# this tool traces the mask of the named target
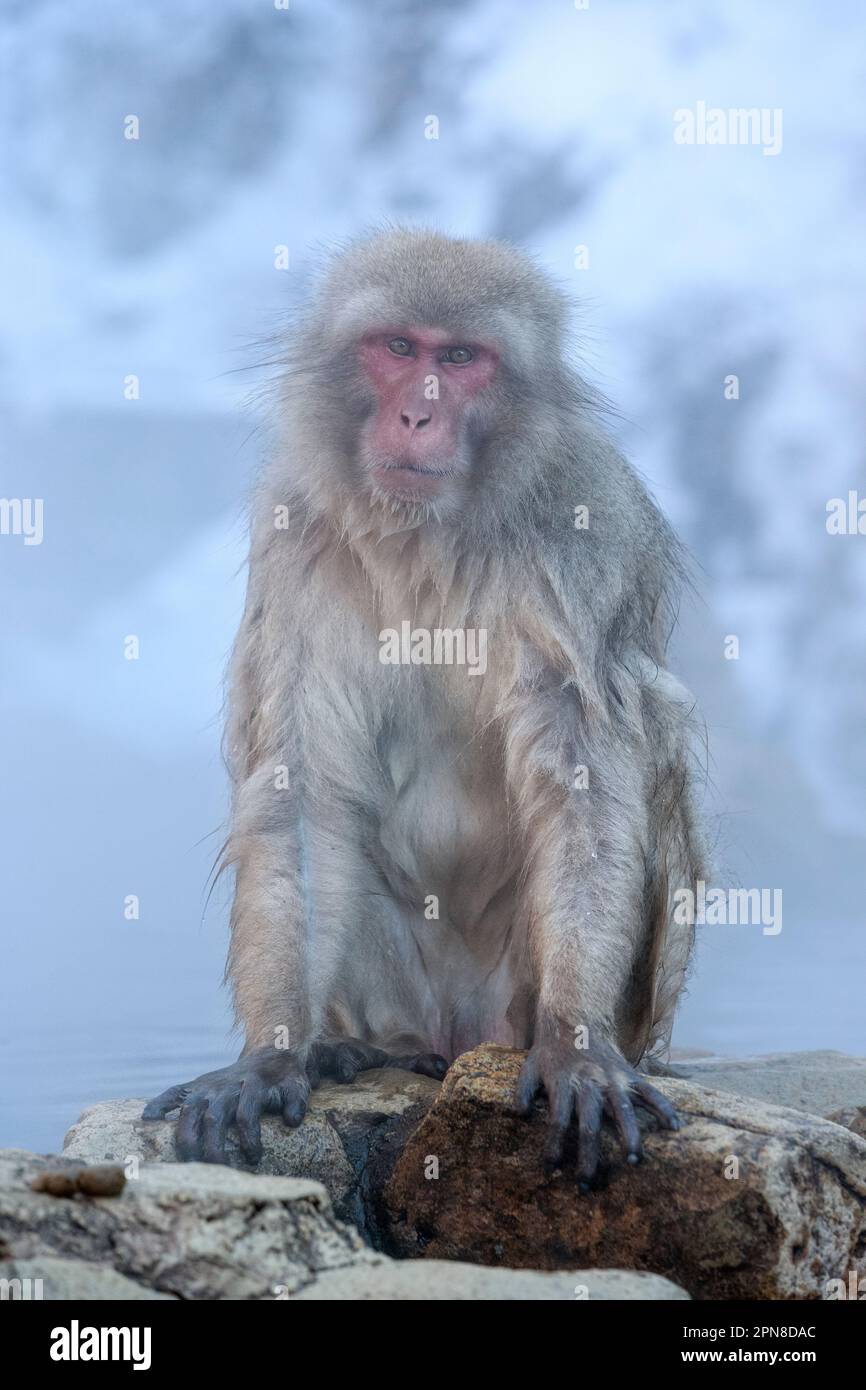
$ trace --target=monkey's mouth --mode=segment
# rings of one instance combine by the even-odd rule
[[[410,494],[422,494],[436,491],[440,485],[453,476],[453,470],[415,464],[408,461],[398,463],[380,464],[373,470],[373,475],[379,486],[390,492]]]

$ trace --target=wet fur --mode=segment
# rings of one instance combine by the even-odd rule
[[[673,921],[672,894],[701,876],[702,852],[692,793],[690,698],[664,666],[682,572],[678,543],[637,477],[605,436],[594,397],[563,356],[567,305],[554,287],[521,252],[499,245],[396,230],[353,245],[334,260],[293,331],[276,397],[277,436],[254,502],[247,604],[233,657],[227,749],[235,792],[227,859],[237,873],[228,973],[248,1048],[269,1043],[282,1025],[296,1049],[323,1035],[352,1035],[386,1047],[399,1037],[451,1057],[485,1039],[530,1046],[543,1016],[569,1029],[584,1021],[606,1033],[631,1061],[665,1045],[691,950],[691,930]],[[353,350],[360,331],[401,322],[453,327],[456,342],[481,333],[502,343],[502,370],[471,426],[474,468],[457,495],[413,508],[371,494],[359,476],[356,439],[372,405]],[[414,626],[488,629],[487,674],[469,677],[465,668],[380,665],[378,633],[409,618]],[[589,506],[589,530],[574,530],[574,507]],[[589,767],[589,789],[572,787],[577,764]],[[439,896],[439,921],[423,915],[429,894]],[[288,506],[288,529],[274,527],[274,508]],[[275,789],[275,769],[288,767],[289,790]]]

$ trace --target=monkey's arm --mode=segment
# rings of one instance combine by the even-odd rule
[[[682,757],[677,748],[681,718],[666,702],[660,711],[628,673],[610,707],[588,708],[586,694],[536,661],[513,707],[508,733],[509,779],[526,838],[529,939],[538,998],[535,1037],[520,1080],[519,1103],[528,1111],[540,1086],[546,1090],[551,1111],[547,1161],[558,1164],[571,1120],[579,1120],[578,1177],[586,1185],[596,1173],[603,1110],[614,1120],[630,1162],[640,1157],[640,1135],[632,1104],[643,1104],[671,1129],[678,1125],[673,1107],[632,1068],[660,1026],[658,980],[666,969],[684,968],[688,948],[669,935],[666,868],[677,858],[675,804],[661,841],[658,834],[660,761]]]
[[[234,1123],[243,1155],[253,1165],[262,1159],[261,1115],[278,1112],[292,1128],[303,1121],[310,1091],[325,1074],[348,1083],[363,1069],[393,1065],[441,1078],[448,1064],[430,1052],[395,1057],[357,1038],[324,1036],[328,972],[310,953],[313,896],[308,885],[308,858],[312,846],[324,838],[351,840],[351,827],[340,825],[340,806],[328,797],[322,778],[307,775],[300,740],[305,718],[302,699],[303,672],[308,668],[303,634],[311,626],[299,603],[288,615],[281,597],[288,587],[283,575],[270,572],[277,560],[266,548],[253,557],[247,605],[233,656],[226,753],[234,787],[231,830],[223,856],[223,866],[235,868],[235,886],[227,976],[232,985],[237,1021],[244,1030],[245,1047],[237,1063],[167,1090],[148,1104],[143,1117],[157,1120],[179,1107],[176,1146],[179,1158],[226,1162],[226,1133]],[[317,922],[320,938],[325,924]]]
[[[261,1158],[260,1115],[266,1110],[281,1111],[286,1123],[296,1127],[303,1118],[310,1089],[318,1078],[308,1063],[312,1008],[306,970],[301,809],[302,773],[297,735],[293,731],[296,656],[289,633],[275,631],[279,618],[265,601],[273,546],[261,546],[257,556],[254,542],[247,602],[232,660],[225,753],[233,785],[232,824],[220,867],[235,869],[235,891],[231,917],[231,943],[226,974],[232,985],[236,1016],[245,1033],[245,1049],[235,1064],[164,1092],[149,1103],[143,1117],[155,1120],[180,1107],[176,1144],[179,1158],[226,1162],[225,1145],[229,1125],[236,1124],[243,1154],[253,1164]]]

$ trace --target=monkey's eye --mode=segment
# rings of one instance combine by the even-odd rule
[[[473,353],[469,348],[461,346],[448,348],[444,353],[442,359],[445,362],[455,365],[465,365],[473,359]]]
[[[387,344],[388,348],[394,355],[403,356],[410,356],[412,351],[412,346],[410,342],[404,338],[397,337],[391,340]]]

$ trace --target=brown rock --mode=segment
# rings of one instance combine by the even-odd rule
[[[622,1164],[613,1135],[605,1134],[601,1186],[587,1198],[580,1195],[570,1167],[575,1155],[567,1153],[563,1171],[545,1174],[541,1159],[546,1117],[543,1105],[529,1121],[517,1115],[512,1098],[523,1053],[488,1045],[458,1059],[447,1076],[439,1097],[399,1157],[385,1194],[391,1253],[549,1270],[571,1266],[648,1270],[672,1279],[698,1298],[822,1298],[828,1281],[863,1265],[866,1251],[866,1141],[823,1119],[669,1078],[653,1081],[678,1107],[685,1126],[677,1133],[656,1132],[654,1121],[642,1115],[646,1161],[636,1168]],[[437,1159],[439,1177],[426,1176]]]

